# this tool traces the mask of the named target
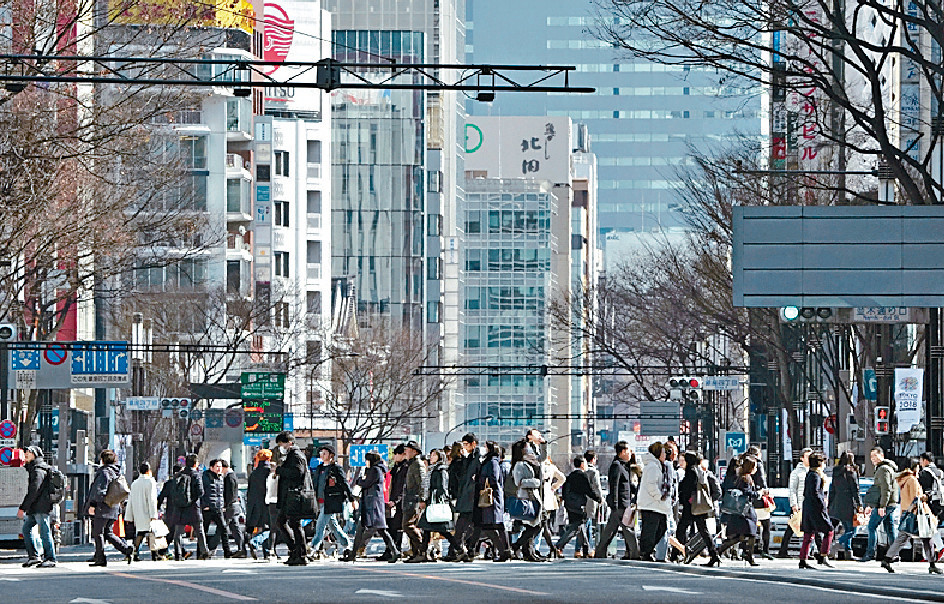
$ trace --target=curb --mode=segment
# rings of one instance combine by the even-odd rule
[[[786,584],[876,595],[882,596],[944,603],[944,593],[937,591],[924,591],[912,589],[869,585],[839,581],[832,581],[812,576],[795,577],[769,574],[759,575],[751,572],[732,570],[721,568],[705,568],[687,565],[610,559],[588,558],[586,562],[604,563],[639,568],[659,570],[684,574],[711,576]]]

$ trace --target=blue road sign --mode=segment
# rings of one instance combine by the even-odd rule
[[[11,350],[11,369],[15,371],[20,370],[36,370],[40,369],[41,350],[37,348],[35,349],[17,349]]]
[[[365,454],[369,452],[374,452],[379,453],[385,462],[388,461],[389,453],[389,446],[386,444],[370,444],[366,445],[351,445],[349,449],[349,464],[353,467],[362,467],[366,466]]]
[[[729,448],[733,449],[734,453],[739,454],[745,453],[747,449],[747,443],[746,434],[743,432],[732,432],[730,431],[725,433],[725,448]]]
[[[243,442],[245,446],[262,446],[265,441],[274,439],[274,435],[255,435],[247,434],[243,436]]]
[[[128,357],[127,342],[100,342],[77,343],[72,353],[72,375],[119,375],[128,373]]]

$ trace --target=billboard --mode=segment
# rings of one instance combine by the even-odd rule
[[[842,308],[891,307],[944,307],[944,206],[859,207],[853,206],[809,207],[764,207],[734,207],[732,261],[734,305],[767,308],[788,306]]]
[[[331,57],[330,44],[330,14],[321,10],[320,2],[302,2],[278,0],[264,4],[262,57],[264,61],[278,63],[301,61],[312,62]],[[289,86],[280,86],[278,82],[303,81],[312,83],[315,79],[315,70],[309,67],[297,67],[282,65],[274,65],[265,67],[265,74],[277,82],[264,89],[266,107],[288,111],[321,112],[324,91],[314,88],[293,88]]]
[[[487,178],[530,178],[548,180],[554,183],[570,182],[570,157],[573,150],[571,119],[566,117],[470,117],[464,127],[464,156],[465,170],[480,173]]]
[[[112,22],[116,24],[199,26],[206,27],[234,28],[252,34],[255,28],[256,17],[252,2],[248,0],[213,0],[197,2],[190,1],[150,0],[109,0],[109,15]]]

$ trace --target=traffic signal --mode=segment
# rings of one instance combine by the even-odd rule
[[[191,399],[183,398],[165,398],[160,401],[162,410],[169,412],[172,417],[176,417],[180,419],[189,419],[193,401]]]
[[[889,406],[877,406],[874,410],[874,426],[876,435],[887,435],[890,431],[890,423]]]
[[[670,392],[670,400],[677,400],[691,403],[695,403],[699,402],[701,397],[700,393],[702,385],[702,381],[699,377],[687,376],[672,377],[666,385]]]
[[[827,322],[833,318],[834,313],[832,308],[824,307],[815,308],[809,307],[785,306],[780,309],[780,317],[781,321],[786,323],[799,322]]]

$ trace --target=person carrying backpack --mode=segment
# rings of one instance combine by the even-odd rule
[[[22,533],[29,560],[22,565],[27,568],[35,566],[47,568],[56,566],[56,556],[49,516],[55,503],[51,494],[51,468],[44,462],[42,450],[38,447],[32,446],[25,450],[26,469],[28,474],[28,484],[26,496],[20,506],[17,515],[23,522]],[[34,530],[38,525],[44,560],[40,561]],[[58,501],[61,501],[62,493],[58,492]]]
[[[203,485],[197,470],[197,456],[193,454],[188,454],[185,460],[185,467],[172,478],[173,483],[170,489],[169,499],[176,511],[174,538],[175,559],[179,561],[189,558],[191,554],[182,546],[181,539],[185,532],[185,526],[190,524],[197,537],[197,551],[198,559],[208,559],[210,554],[207,545],[205,533],[203,527],[203,518],[200,505],[204,493]]]
[[[92,534],[95,545],[95,554],[90,567],[107,567],[107,559],[103,548],[106,539],[122,554],[130,565],[132,560],[133,548],[113,533],[113,525],[120,515],[120,505],[127,497],[129,491],[116,462],[117,456],[113,450],[105,449],[100,454],[101,465],[97,471],[87,497],[88,507],[88,514],[92,519]]]

